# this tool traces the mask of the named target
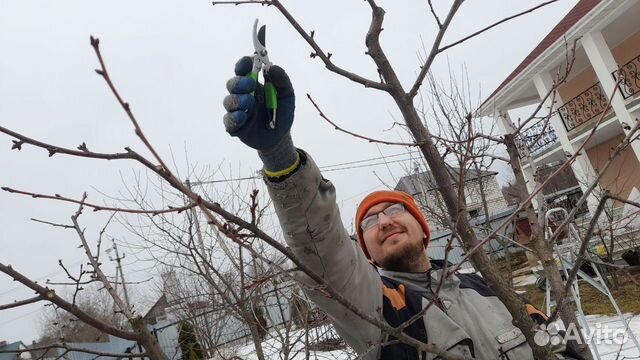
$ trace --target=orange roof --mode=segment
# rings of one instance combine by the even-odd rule
[[[506,86],[524,70],[529,65],[536,59],[557,40],[562,36],[582,18],[592,10],[602,0],[580,0],[567,14],[533,50],[516,68],[494,91],[483,103],[480,107],[482,107],[503,88]]]

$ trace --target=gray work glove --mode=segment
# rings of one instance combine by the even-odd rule
[[[272,118],[272,110],[268,110],[265,105],[264,87],[250,76],[254,60],[246,55],[235,64],[235,76],[227,82],[227,88],[230,94],[225,97],[223,103],[227,112],[223,118],[226,131],[231,135],[239,138],[242,142],[258,151],[267,172],[275,172],[288,168],[298,161],[298,155],[291,140],[290,131],[294,119],[295,101],[294,91],[289,78],[285,71],[280,67],[275,65],[271,66],[266,74],[267,80],[274,84],[277,94],[277,104],[275,128],[269,127],[269,122]]]

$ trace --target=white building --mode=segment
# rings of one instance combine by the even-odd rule
[[[636,140],[607,166],[611,153],[637,123],[640,116],[640,12],[640,0],[581,0],[498,87],[481,106],[481,115],[492,116],[503,133],[511,133],[520,126],[510,114],[523,107],[542,103],[542,109],[551,114],[547,127],[545,119],[536,120],[524,126],[525,130],[519,138],[521,155],[531,154],[534,160],[534,168],[526,161],[522,162],[529,190],[533,190],[533,177],[538,169],[552,163],[565,163],[568,155],[577,153],[577,157],[571,168],[583,193],[601,175],[596,189],[588,198],[588,210],[593,213],[598,203],[599,195],[604,189],[624,199],[636,199],[640,185],[640,142]],[[614,207],[623,208],[622,202],[614,202]],[[567,75],[568,64],[573,64]],[[592,131],[599,120],[600,124]],[[572,49],[575,42],[575,54]]]
[[[465,202],[469,216],[473,219],[482,215],[491,215],[508,207],[496,179],[497,172],[489,171],[480,171],[468,168],[464,173],[465,183],[464,189],[465,193]],[[434,233],[441,230],[450,228],[450,218],[436,188],[436,184],[431,172],[422,172],[402,177],[394,189],[403,191],[413,196],[429,223],[431,229]],[[459,178],[458,169],[451,172],[452,180],[452,186],[456,186],[454,180]],[[489,214],[485,214],[485,203],[482,199],[486,200],[486,209]]]

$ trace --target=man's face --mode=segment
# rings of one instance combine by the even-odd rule
[[[407,210],[392,217],[386,216],[382,211],[394,203],[384,202],[371,207],[367,212],[363,218],[376,214],[378,214],[378,223],[365,231],[363,231],[363,238],[372,259],[380,266],[385,269],[395,271],[416,271],[415,263],[425,259],[423,241],[424,237],[424,233],[420,224]]]

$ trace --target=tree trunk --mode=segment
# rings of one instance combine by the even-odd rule
[[[255,347],[256,352],[256,356],[258,360],[266,360],[262,346],[262,338],[260,330],[258,327],[261,326],[257,322],[252,313],[250,309],[243,309],[243,317],[246,323],[250,330],[252,339]]]
[[[433,174],[438,190],[442,197],[452,221],[457,221],[457,231],[467,250],[473,249],[479,242],[467,218],[464,204],[459,209],[457,196],[452,186],[452,181],[444,160],[440,155],[429,132],[422,123],[410,97],[405,94],[392,94],[402,112],[407,125],[419,145],[422,153]],[[548,347],[540,347],[534,341],[534,332],[535,324],[526,311],[524,303],[507,284],[496,271],[496,266],[481,248],[471,255],[474,266],[478,268],[484,279],[503,303],[513,317],[513,323],[522,331],[534,353],[535,359],[555,359],[555,356]]]
[[[365,41],[369,54],[376,64],[381,77],[389,87],[388,93],[392,96],[402,114],[406,124],[419,147],[434,177],[438,191],[442,197],[452,222],[457,220],[457,231],[467,250],[473,249],[479,242],[469,222],[464,204],[459,209],[457,196],[452,187],[451,178],[444,160],[435,146],[432,136],[423,124],[417,111],[413,104],[413,97],[404,90],[392,66],[381,48],[379,40],[384,14],[384,9],[372,5],[372,20]],[[539,359],[557,359],[548,346],[540,347],[535,343],[533,330],[536,325],[527,313],[523,302],[497,273],[495,265],[480,248],[471,255],[472,262],[478,269],[487,283],[494,291],[513,317],[513,324],[519,328],[525,336],[533,352],[534,358]]]
[[[554,299],[559,305],[559,299],[564,290],[564,283],[553,254],[552,245],[545,242],[543,230],[540,224],[536,212],[530,202],[525,209],[531,230],[531,241],[538,257],[541,261],[545,275],[551,287],[551,292]],[[516,182],[516,189],[522,202],[529,197],[524,178],[515,141],[515,134],[506,134],[504,137],[506,147],[509,155],[510,165],[514,173]],[[566,303],[559,310],[559,314],[565,325],[574,324],[578,329],[580,328],[575,313],[569,309]],[[592,355],[583,337],[581,331],[579,333],[583,343],[576,348],[584,358],[588,360],[592,360]]]
[[[132,326],[137,334],[139,335],[138,343],[144,347],[145,351],[152,360],[166,360],[167,356],[165,355],[156,339],[147,328],[146,323],[140,316],[132,321]]]

